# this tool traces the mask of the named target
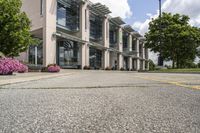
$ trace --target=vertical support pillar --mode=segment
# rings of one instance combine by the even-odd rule
[[[110,52],[108,51],[109,45],[109,24],[108,17],[105,17],[103,21],[103,43],[105,44],[103,44],[106,49],[104,51],[104,58],[102,59],[104,59],[103,63],[104,61],[103,65],[104,64],[103,68],[105,69],[105,68],[110,66],[110,59],[109,61],[110,57]]]
[[[139,39],[137,39],[136,42],[136,50],[137,54],[136,57],[137,55],[136,64],[136,70],[140,70],[140,65],[139,52],[139,47],[140,43],[139,45]]]
[[[118,30],[118,40],[117,38],[118,42],[119,50],[121,52],[123,52],[123,46],[122,42],[123,44],[122,33],[122,29],[121,26]]]
[[[80,28],[81,36],[82,40],[87,41],[89,41],[89,30],[90,32],[89,27],[89,11],[87,7],[89,5],[86,3],[81,3],[80,12]]]
[[[142,44],[142,58],[145,59],[145,53],[144,42]]]
[[[89,26],[89,11],[87,7],[89,5],[86,3],[81,3],[80,12],[80,27],[81,39],[85,41],[89,42],[89,31],[90,33]],[[81,55],[81,64],[83,70],[84,66],[89,66],[89,48],[88,43],[84,43],[86,44],[82,44]]]
[[[121,54],[119,54],[119,69],[123,68],[123,55]]]
[[[129,51],[132,51],[132,36],[133,35],[129,34],[128,41],[128,47]]]
[[[143,60],[142,63],[143,67],[142,65],[142,70],[145,70],[145,62],[147,61]]]
[[[46,0],[45,3],[44,23],[43,34],[43,65],[46,66],[49,64],[57,63],[56,62],[56,37],[52,35],[55,33],[56,33],[56,16],[57,16],[56,12],[57,2],[54,0]],[[51,7],[54,6],[53,8]],[[49,21],[50,20],[52,21]]]
[[[110,66],[110,59],[109,61],[110,56],[110,52],[107,50],[106,50],[102,53],[104,53],[104,56],[103,61],[104,59],[103,64],[104,64],[103,67],[104,69]]]
[[[87,43],[83,44],[82,43],[81,50],[81,64],[83,70],[84,66],[89,66],[89,48]]]
[[[105,17],[103,21],[103,39],[104,47],[109,48],[109,22],[107,17]]]
[[[132,70],[133,68],[133,66],[131,65],[133,65],[132,61],[132,57],[129,57],[129,62],[128,60],[129,66],[129,70]]]

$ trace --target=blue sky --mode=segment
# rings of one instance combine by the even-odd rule
[[[128,0],[128,2],[130,6],[131,10],[133,13],[132,17],[128,18],[125,19],[125,20],[128,24],[132,24],[136,21],[142,21],[142,22],[146,20],[149,17],[146,15],[147,13],[156,14],[156,12],[158,9],[158,0]]]

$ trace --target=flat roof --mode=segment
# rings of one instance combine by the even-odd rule
[[[132,32],[134,36],[135,36],[139,38],[140,37],[144,37],[138,33],[140,32],[135,31],[133,32]]]
[[[125,23],[122,19],[121,17],[114,17],[110,19],[111,21],[112,22],[113,22],[118,25],[120,26],[121,25],[125,24]]]
[[[122,28],[125,28],[123,29],[129,32],[135,32],[135,30],[131,27],[133,26],[127,25],[126,25]]]
[[[100,3],[93,3],[95,4],[91,3],[90,2],[90,6],[89,4],[90,9],[94,11],[99,14],[104,15],[106,15],[112,12],[110,10],[106,5],[104,5]]]

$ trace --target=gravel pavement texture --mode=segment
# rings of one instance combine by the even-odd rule
[[[184,87],[179,84],[175,85],[171,81],[177,82],[186,85],[195,86],[199,86],[200,75],[184,74],[158,74],[117,72],[95,71],[74,71],[73,75],[69,75],[58,77],[20,83],[3,86],[0,87],[0,133],[74,133],[125,133],[123,132],[129,133],[133,132],[138,133],[147,133],[151,132],[156,133],[200,133],[200,90]],[[156,81],[158,79],[163,81]]]

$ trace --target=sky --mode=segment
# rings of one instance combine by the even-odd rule
[[[154,18],[158,16],[159,2],[159,0],[90,0],[93,2],[100,2],[105,5],[109,7],[112,12],[111,15],[115,17],[120,16],[126,23],[130,25],[141,34],[144,35],[148,30],[148,24],[152,18]],[[166,12],[177,13],[188,15],[191,19],[190,24],[194,26],[200,27],[200,0],[162,0],[162,11]],[[151,59],[155,62],[157,62],[157,55],[151,52],[150,55],[150,59]]]

